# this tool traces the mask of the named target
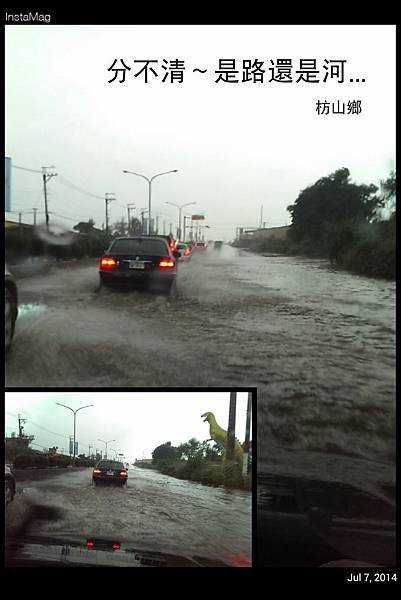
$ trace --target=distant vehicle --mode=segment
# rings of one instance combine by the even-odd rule
[[[223,242],[221,241],[215,241],[214,244],[214,249],[221,249],[223,245]]]
[[[145,286],[150,289],[155,288],[161,289],[166,294],[173,297],[176,293],[177,260],[182,254],[177,251],[172,252],[167,241],[158,237],[126,237],[116,238],[111,244],[99,263],[99,272],[101,283],[110,286],[117,283],[128,283]]]
[[[15,325],[18,314],[18,293],[16,281],[5,265],[5,339],[5,349],[6,353],[10,350],[13,338],[14,337]]]
[[[174,237],[172,233],[166,235],[153,234],[150,236],[144,236],[144,235],[141,237],[153,237],[160,238],[166,240],[168,244],[171,251],[172,252],[176,251],[177,245],[177,241]]]
[[[9,465],[5,465],[5,505],[9,504],[14,498],[16,491],[16,481],[14,476]]]
[[[207,242],[201,241],[197,241],[195,245],[196,249],[206,249],[208,245]]]
[[[192,249],[189,244],[185,243],[178,243],[177,246],[177,251],[181,252],[181,256],[178,260],[181,262],[187,262],[191,259],[192,253]]]
[[[95,486],[100,482],[108,481],[122,486],[127,483],[128,474],[127,470],[122,462],[110,460],[102,459],[96,465],[93,470],[92,479]]]

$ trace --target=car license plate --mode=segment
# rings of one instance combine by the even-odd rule
[[[141,261],[129,261],[129,268],[132,269],[144,269],[145,263]]]
[[[107,475],[114,475],[114,471],[107,471]]]

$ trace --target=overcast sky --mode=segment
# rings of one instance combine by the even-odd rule
[[[267,227],[290,223],[286,207],[294,202],[301,189],[345,165],[356,182],[378,183],[395,165],[395,26],[186,26],[6,26],[6,155],[11,156],[14,165],[34,169],[55,164],[57,174],[49,183],[49,208],[69,228],[79,221],[93,218],[99,228],[104,222],[104,193],[116,193],[116,201],[110,204],[111,222],[127,215],[126,204],[135,202],[137,209],[147,208],[147,182],[139,177],[122,173],[123,168],[150,176],[176,168],[179,172],[158,178],[153,183],[153,215],[160,215],[160,222],[177,224],[178,210],[164,203],[197,202],[193,212],[203,212],[210,227],[208,239],[234,239],[236,226],[256,226],[259,222],[261,204]],[[215,83],[219,58],[236,58],[241,77],[243,59],[263,59],[268,70],[271,59],[292,58],[295,72],[301,58],[316,58],[321,72],[324,59],[345,59],[345,83],[268,83],[269,72],[264,83]],[[13,168],[12,173],[13,210],[43,209],[42,175]],[[139,70],[133,59],[185,60],[184,84],[161,82],[164,71],[158,66],[159,77],[147,84],[132,75]],[[358,115],[317,115],[316,100],[335,102],[361,99],[362,112]],[[124,83],[107,83],[112,77],[107,69],[120,57],[131,69]],[[100,198],[82,194],[67,185],[67,181]],[[366,83],[349,83],[350,78],[366,78]],[[32,214],[24,214],[24,222],[32,222]],[[193,68],[207,69],[207,73],[193,72]]]
[[[88,445],[103,450],[105,446],[97,440],[117,440],[109,443],[109,448],[122,451],[130,461],[136,458],[151,458],[151,452],[160,444],[171,441],[172,445],[178,445],[194,437],[201,441],[209,439],[209,427],[200,416],[205,412],[213,412],[220,426],[227,430],[230,393],[225,392],[45,392],[6,392],[5,409],[5,426],[7,435],[18,431],[18,413],[26,420],[24,434],[35,436],[33,448],[40,450],[44,447],[58,446],[60,452],[62,448],[68,453],[69,436],[73,434],[73,413],[65,408],[58,406],[56,402],[69,406],[75,410],[80,407],[93,404],[92,407],[78,411],[76,419],[79,445],[79,453],[88,453]],[[246,411],[248,394],[244,392],[237,392],[236,437],[242,442],[245,438]]]

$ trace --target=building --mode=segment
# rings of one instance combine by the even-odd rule
[[[237,228],[237,234],[236,245],[240,247],[251,248],[256,243],[268,239],[285,240],[290,226],[286,225],[284,226],[266,228],[257,228],[253,229],[249,228]]]

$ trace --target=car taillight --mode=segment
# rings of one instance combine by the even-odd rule
[[[95,474],[100,474],[101,472],[101,470],[99,469],[94,469],[93,472]]]
[[[94,542],[91,540],[87,540],[86,544],[87,548],[94,548]]]
[[[117,265],[117,261],[112,257],[105,257],[101,259],[100,266],[103,269],[112,269],[116,267]]]
[[[187,248],[184,252],[184,256],[185,254],[186,256],[190,254],[189,248],[188,250]]]
[[[114,550],[122,548],[120,547],[122,546],[118,543],[113,543],[112,548]]]
[[[162,259],[161,259],[158,264],[159,267],[161,268],[165,268],[167,269],[175,267],[175,261],[172,259],[167,257]]]
[[[118,475],[123,476],[127,476],[127,471],[120,471],[120,474]]]
[[[171,250],[174,251],[176,247],[176,242],[174,240],[170,240],[169,245]]]
[[[234,565],[238,567],[251,567],[252,563],[249,557],[243,554],[239,554],[231,557],[231,563]]]

